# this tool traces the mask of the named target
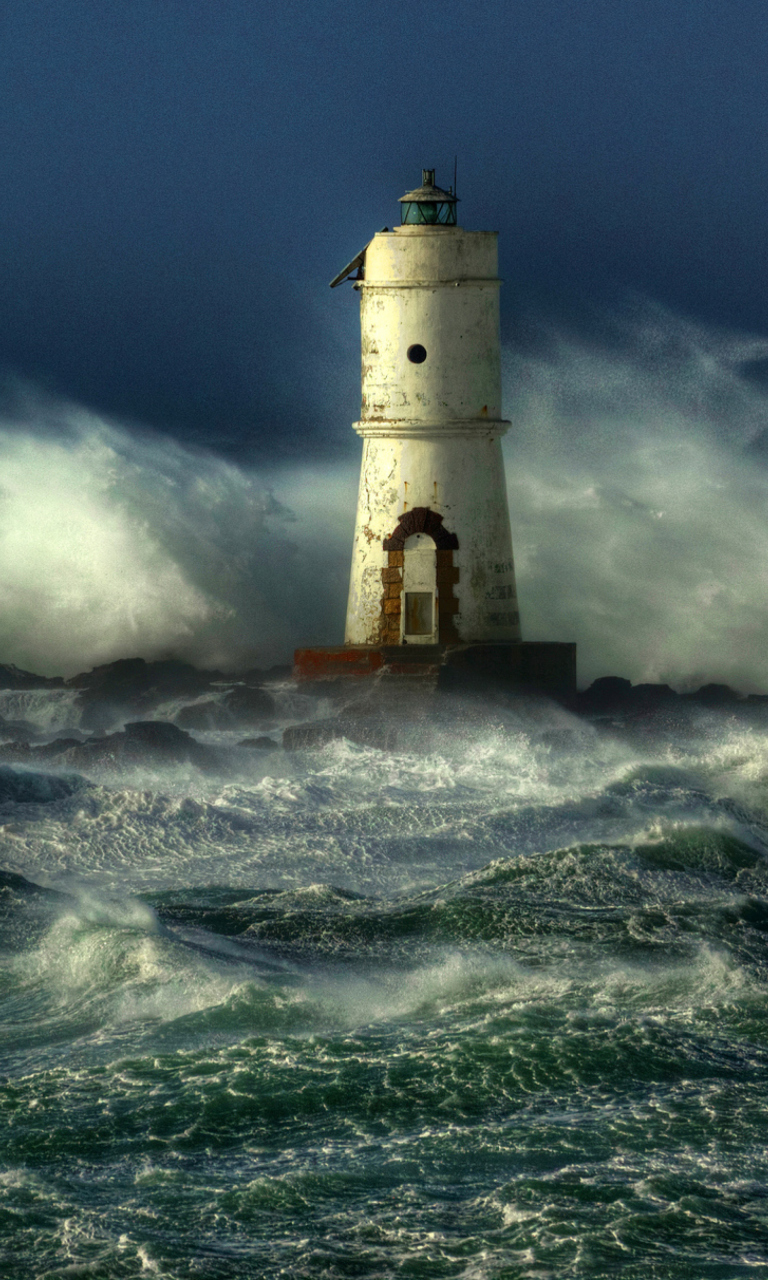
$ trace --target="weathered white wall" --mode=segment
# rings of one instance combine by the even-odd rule
[[[414,226],[376,235],[366,251],[365,280],[361,287],[362,383],[362,418],[366,423],[422,420],[430,422],[481,417],[501,419],[501,387],[496,233],[466,232],[461,228],[438,228]],[[428,350],[424,364],[411,364],[406,355],[409,346],[418,343]]]
[[[444,528],[457,535],[460,549],[453,554],[460,578],[454,589],[460,611],[454,621],[462,641],[514,641],[520,638],[508,509],[500,442],[508,424],[502,421],[496,234],[451,227],[408,226],[376,235],[367,249],[361,295],[362,359],[362,417],[355,425],[364,442],[345,642],[370,645],[378,642],[382,592],[381,570],[388,564],[382,542],[392,534],[405,510],[425,506],[442,515]],[[407,360],[407,348],[416,342],[426,348],[427,359],[419,365]]]
[[[383,436],[365,439],[354,544],[347,623],[346,643],[364,644],[377,642],[382,593],[381,570],[388,561],[382,544],[393,532],[403,511],[414,506],[427,506],[443,516],[443,526],[458,536],[459,548],[453,559],[461,574],[454,590],[461,608],[455,623],[462,640],[518,640],[520,635],[507,498],[499,438],[488,435],[465,437],[454,435],[443,438],[398,438],[395,443]]]

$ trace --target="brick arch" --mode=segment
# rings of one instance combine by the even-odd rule
[[[436,547],[436,584],[438,592],[438,638],[440,643],[457,642],[459,637],[456,627],[456,619],[459,609],[453,586],[459,581],[459,569],[453,564],[453,552],[460,547],[457,536],[443,528],[443,517],[429,508],[415,507],[403,514],[391,536],[383,541],[383,548],[387,553],[387,566],[381,570],[384,591],[382,599],[380,619],[380,641],[385,644],[396,645],[401,643],[400,633],[402,601],[404,553],[406,539],[416,533],[425,533],[433,539]]]
[[[438,550],[457,550],[459,545],[457,536],[443,528],[443,516],[428,508],[414,507],[403,514],[393,533],[382,542],[385,551],[402,551],[407,538],[416,533],[425,533],[433,539]]]

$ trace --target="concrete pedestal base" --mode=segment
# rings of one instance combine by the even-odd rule
[[[569,705],[576,697],[576,645],[572,643],[544,642],[522,642],[518,643],[373,646],[339,646],[295,650],[294,677],[301,681],[365,678],[410,679],[447,691],[479,691],[502,688],[510,692],[545,695]]]

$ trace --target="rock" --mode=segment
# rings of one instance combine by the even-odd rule
[[[266,720],[272,719],[276,712],[276,705],[273,698],[262,688],[238,684],[230,690],[223,703],[237,725],[245,727],[253,726],[258,727]]]
[[[597,678],[588,689],[577,693],[577,709],[582,714],[609,714],[613,712],[626,710],[631,696],[632,686],[628,679],[611,676]]]
[[[180,709],[175,718],[176,725],[182,728],[201,731],[222,730],[235,728],[233,715],[221,701],[209,699],[204,701],[191,704]]]
[[[292,678],[293,672],[293,668],[291,664],[279,664],[271,666],[266,673],[266,678],[271,681],[285,680]]]
[[[63,688],[65,683],[61,677],[46,677],[25,671],[11,664],[0,664],[0,689],[11,689],[15,690],[45,688]]]
[[[192,744],[197,745],[191,736],[170,722],[149,720],[129,722],[124,726],[124,734],[127,742],[144,747],[158,748],[164,750],[170,749],[175,750]]]
[[[60,799],[66,798],[90,785],[87,780],[77,775],[59,776],[25,770],[19,771],[0,764],[0,803],[50,803]]]
[[[213,681],[225,679],[219,671],[201,671],[186,663],[174,659],[148,663],[138,658],[121,660],[95,668],[90,672],[75,677],[68,682],[68,686],[81,690],[79,701],[82,708],[81,723],[84,728],[109,728],[123,712],[151,711],[167,699],[186,696],[193,697],[207,691]]]
[[[4,720],[0,718],[0,733],[12,735],[13,740],[18,741],[28,741],[38,735],[38,728],[33,723],[23,720]]]
[[[270,752],[280,749],[280,744],[273,739],[267,736],[259,736],[259,737],[243,739],[237,746],[253,749]]]
[[[615,677],[604,677],[594,682],[590,688],[577,694],[577,709],[579,714],[588,716],[607,717],[615,730],[621,727],[631,732],[648,731],[662,727],[670,728],[675,727],[682,732],[689,726],[690,718],[689,710],[679,695],[668,684],[642,683],[632,686],[628,680]]]
[[[365,719],[375,718],[382,719],[382,707],[393,706],[394,698],[391,690],[382,693],[381,688],[378,684],[376,687],[345,702],[338,710],[337,717],[345,720],[366,718]]]
[[[170,722],[158,721],[138,721],[127,724],[122,732],[91,739],[67,749],[59,756],[67,762],[85,768],[89,766],[113,767],[147,764],[192,764],[204,770],[214,768],[217,762],[216,752],[197,742],[187,733]]]
[[[287,750],[298,750],[317,749],[334,740],[345,738],[359,745],[374,747],[381,750],[394,750],[397,738],[396,729],[380,719],[344,718],[333,717],[326,719],[308,722],[288,727],[283,731],[283,747]]]
[[[79,736],[76,738],[71,738],[67,737],[55,739],[45,744],[31,748],[35,759],[54,759],[64,754],[69,750],[82,744],[85,739]]]
[[[36,898],[49,899],[57,902],[71,900],[69,895],[53,889],[41,886],[16,873],[0,870],[0,900],[10,897],[17,898]]]
[[[668,684],[642,683],[631,687],[629,698],[629,709],[634,713],[644,714],[668,706],[679,704],[679,696]]]
[[[199,743],[189,734],[169,722],[157,721],[138,721],[127,724],[121,733],[95,735],[85,740],[81,738],[60,738],[38,747],[21,742],[0,745],[0,758],[24,763],[42,760],[84,768],[130,766],[144,763],[191,764],[207,771],[217,765],[217,756],[214,750]]]
[[[16,761],[30,758],[32,750],[29,742],[16,740],[0,744],[0,759]]]
[[[239,674],[233,678],[233,682],[241,683],[253,687],[263,685],[267,677],[268,673],[261,669],[257,668],[251,668],[244,672]]]
[[[740,695],[727,685],[715,683],[710,683],[692,693],[683,695],[686,701],[693,702],[705,707],[714,707],[719,708],[732,707],[741,702]]]
[[[237,684],[228,691],[222,699],[210,699],[184,707],[176,714],[175,723],[181,727],[203,731],[212,730],[231,730],[237,728],[261,727],[272,720],[276,712],[276,706],[272,697],[261,687]]]
[[[751,695],[745,698],[725,684],[710,683],[691,693],[679,694],[667,684],[643,683],[632,686],[629,681],[615,677],[604,677],[597,680],[586,690],[578,694],[578,714],[590,716],[608,715],[625,722],[626,728],[642,728],[642,722],[647,720],[649,729],[664,723],[668,727],[675,727],[683,731],[691,729],[694,723],[692,715],[697,707],[728,712],[760,725],[768,716],[768,695]]]

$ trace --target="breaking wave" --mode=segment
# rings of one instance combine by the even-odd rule
[[[170,1277],[389,1276],[666,1276],[753,1276],[765,1257],[768,916],[768,740],[724,711],[635,736],[542,705],[486,706],[448,699],[440,713],[407,726],[397,752],[335,740],[315,751],[249,753],[219,732],[216,770],[132,765],[103,779],[5,766],[0,772],[0,1088],[4,1276],[161,1275]],[[307,698],[273,686],[278,718],[307,713]]]

